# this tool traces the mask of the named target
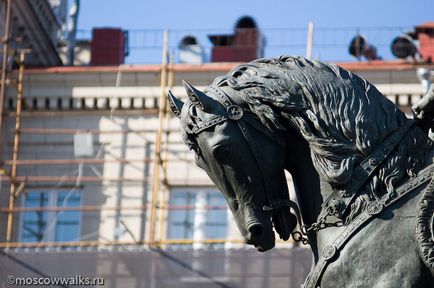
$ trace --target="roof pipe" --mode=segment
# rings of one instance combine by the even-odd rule
[[[427,68],[418,68],[417,70],[417,74],[418,78],[421,82],[422,86],[424,90],[424,94],[426,94],[429,90],[432,82],[431,79],[433,75],[433,71]]]
[[[71,66],[75,65],[74,64],[74,51],[76,44],[76,38],[77,26],[80,3],[80,0],[73,0],[69,11],[68,35],[67,37],[68,41],[67,50],[67,64]]]

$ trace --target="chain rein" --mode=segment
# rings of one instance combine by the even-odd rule
[[[333,227],[340,227],[344,225],[344,222],[340,220],[335,222],[329,223],[326,222],[328,217],[332,215],[330,207],[327,208],[327,213],[321,217],[320,217],[318,221],[311,224],[312,225],[303,224],[300,216],[300,212],[295,209],[297,215],[296,216],[301,230],[295,230],[291,232],[292,239],[296,242],[300,242],[306,245],[310,243],[308,238],[309,234],[313,233],[326,228]]]

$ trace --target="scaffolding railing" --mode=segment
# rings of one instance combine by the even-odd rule
[[[370,43],[376,47],[382,59],[395,59],[390,50],[391,44],[394,38],[403,34],[414,30],[414,27],[408,26],[373,26],[333,27],[324,27],[316,26],[314,35],[312,39],[312,48],[311,53],[312,59],[319,59],[325,61],[358,61],[347,51],[352,38],[358,35],[362,35],[368,39]],[[259,28],[265,40],[264,51],[264,57],[271,57],[284,54],[297,55],[306,55],[306,39],[309,32],[309,27],[307,22],[305,27],[271,28]],[[127,63],[154,63],[159,58],[163,47],[164,29],[128,29],[128,44],[130,53],[127,59]],[[212,49],[214,47],[209,39],[209,35],[229,35],[235,32],[231,29],[171,29],[170,34],[169,49],[178,52],[180,44],[183,38],[187,36],[191,36],[195,37],[207,56],[204,61],[209,61],[209,57]],[[77,37],[81,39],[91,39],[91,31],[83,30],[77,30]],[[175,56],[175,62],[178,62],[178,56]]]
[[[173,87],[174,71],[174,57],[172,52],[170,63],[163,61],[161,69],[161,93],[158,107],[146,108],[153,109],[158,108],[158,129],[153,128],[139,129],[112,129],[108,130],[80,128],[52,128],[22,127],[24,61],[21,62],[18,85],[18,95],[14,113],[9,113],[7,117],[14,117],[16,123],[15,128],[4,131],[14,135],[13,157],[2,161],[3,168],[0,177],[3,186],[8,184],[10,188],[8,207],[0,207],[0,217],[7,216],[5,241],[0,242],[0,248],[29,247],[64,247],[136,245],[147,245],[153,247],[161,247],[167,245],[191,245],[197,243],[208,244],[243,243],[242,238],[236,239],[229,238],[221,239],[167,239],[166,235],[167,231],[166,225],[169,211],[198,211],[197,207],[193,205],[170,205],[168,201],[171,184],[168,180],[167,166],[171,163],[180,162],[192,165],[192,159],[172,158],[169,146],[173,144],[181,144],[181,141],[171,141],[170,136],[175,130],[169,128],[170,116],[168,106],[166,102],[167,87]],[[122,241],[114,239],[101,239],[89,241],[79,238],[75,241],[38,241],[34,242],[16,241],[19,237],[18,225],[14,222],[18,216],[28,213],[35,213],[41,217],[46,213],[70,213],[80,211],[80,217],[84,218],[89,213],[122,212],[144,214],[146,221],[141,225],[146,225],[150,231],[141,240],[127,241]],[[154,155],[138,158],[125,157],[81,158],[66,158],[30,159],[20,157],[20,139],[24,136],[71,136],[80,133],[89,133],[93,135],[121,135],[125,137],[131,134],[140,135],[156,135],[156,140],[147,142],[154,145]],[[152,194],[143,205],[90,205],[83,203],[77,206],[54,206],[50,203],[34,207],[21,206],[18,198],[30,195],[35,191],[48,190],[57,193],[64,191],[60,187],[67,186],[71,189],[81,190],[86,183],[97,183],[102,187],[108,183],[119,184],[128,183],[151,186],[153,190]],[[134,163],[141,163],[153,168],[153,172],[147,174],[143,177],[118,177],[78,175],[59,175],[57,166],[66,167],[73,165],[84,166],[113,164],[126,165]],[[23,173],[19,171],[19,167],[39,170],[42,166],[49,171],[53,171],[55,175],[40,175],[27,171]],[[206,205],[199,208],[207,210],[227,210],[226,206]],[[53,111],[41,111],[41,116],[51,117]],[[167,46],[163,54],[163,59],[169,58]],[[114,114],[115,108],[111,107],[110,116]],[[72,138],[68,138],[68,144]]]

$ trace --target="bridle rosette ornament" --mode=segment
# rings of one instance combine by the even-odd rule
[[[237,121],[235,120],[237,120],[241,119],[243,115],[243,111],[242,108],[236,105],[232,105],[227,108],[227,111],[229,119]]]

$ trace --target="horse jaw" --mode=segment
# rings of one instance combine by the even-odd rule
[[[296,216],[291,213],[287,207],[286,207],[278,209],[276,212],[274,212],[272,217],[273,221],[274,228],[282,240],[287,241],[290,237],[292,232],[295,228],[297,224],[297,220]]]

